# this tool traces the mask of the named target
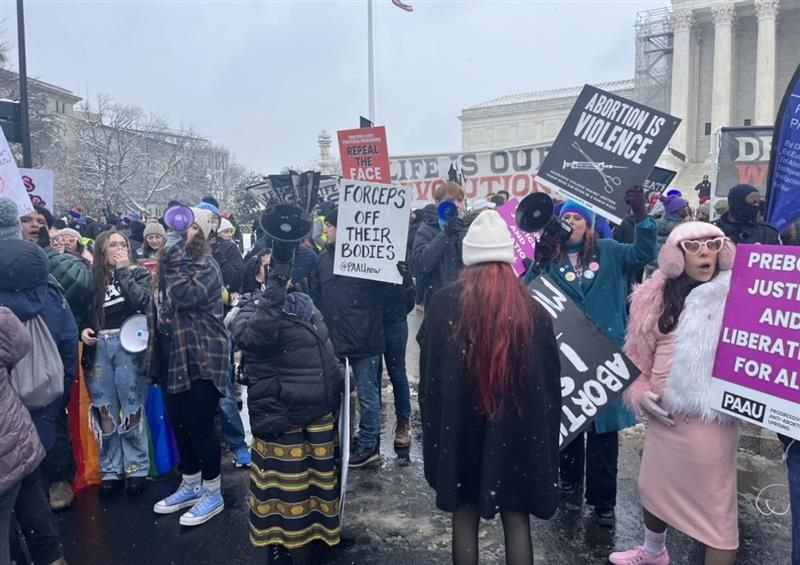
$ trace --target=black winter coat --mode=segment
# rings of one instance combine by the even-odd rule
[[[310,293],[316,306],[322,313],[329,330],[338,357],[362,358],[381,355],[385,348],[383,328],[383,304],[388,285],[384,283],[346,276],[334,275],[335,247],[330,243],[318,258],[310,280]]]
[[[452,285],[435,294],[416,339],[421,347],[419,400],[423,427],[424,474],[429,484],[436,492],[436,506],[446,512],[453,512],[462,501],[477,505],[483,518],[493,518],[498,511],[524,512],[545,519],[553,515],[559,503],[558,479],[560,414],[561,406],[559,357],[550,317],[531,299],[535,335],[529,348],[529,371],[523,417],[514,410],[497,421],[490,421],[478,414],[470,376],[465,371],[462,352],[467,344],[455,343],[452,337],[458,309],[460,285]]]
[[[727,213],[713,223],[718,227],[736,244],[754,244],[758,243],[766,245],[781,245],[780,235],[777,229],[770,225],[762,222],[740,223],[735,223],[730,221]]]
[[[440,228],[437,219],[432,219],[418,228],[414,240],[412,252],[412,269],[415,274],[423,276],[425,287],[425,306],[429,304],[431,295],[443,287],[457,279],[463,266],[461,248],[462,244],[463,232],[457,232],[451,235]]]
[[[264,439],[311,423],[328,413],[337,411],[343,388],[344,372],[336,357],[326,326],[319,311],[315,309],[309,296],[301,293],[292,293],[292,299],[307,315],[288,314],[285,308],[286,295],[283,290],[269,285],[264,294],[244,302],[231,327],[236,346],[242,350],[245,375],[248,381],[248,406],[252,430],[256,437]]]
[[[212,256],[218,264],[222,274],[224,286],[231,292],[239,292],[242,286],[245,265],[239,248],[234,241],[229,241],[218,239],[214,244]]]

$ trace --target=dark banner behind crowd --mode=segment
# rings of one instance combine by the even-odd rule
[[[537,179],[539,183],[578,201],[604,217],[620,223],[629,209],[624,200],[626,190],[644,183],[680,123],[680,119],[586,84],[583,89],[539,170]]]
[[[560,448],[564,448],[594,420],[608,405],[621,396],[622,392],[639,376],[640,371],[606,335],[561,291],[556,283],[543,274],[528,285],[532,295],[545,309],[552,319],[560,354],[562,406],[560,434]]]
[[[665,194],[672,181],[677,173],[671,170],[658,167],[654,167],[649,176],[646,180],[643,187],[645,192],[647,201],[649,205],[649,209],[652,210],[661,195]]]
[[[712,179],[714,200],[726,198],[730,189],[737,184],[750,184],[757,188],[764,198],[766,194],[766,187],[773,127],[752,127],[722,128],[716,132],[717,139],[714,149],[715,154],[716,170]]]
[[[782,232],[800,217],[800,65],[799,65],[787,89],[777,117],[773,139],[767,186],[768,222]]]

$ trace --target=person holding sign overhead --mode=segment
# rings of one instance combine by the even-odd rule
[[[625,351],[641,371],[641,375],[624,393],[625,401],[632,410],[648,421],[639,477],[639,490],[643,508],[645,531],[644,544],[631,550],[612,553],[608,560],[615,565],[667,565],[670,561],[665,545],[666,531],[668,525],[705,544],[705,565],[730,565],[734,563],[739,542],[737,516],[737,448],[740,427],[734,418],[712,408],[710,384],[735,252],[734,245],[719,228],[708,223],[690,222],[679,225],[673,230],[659,254],[657,272],[634,292]]]
[[[150,466],[147,433],[144,424],[144,408],[147,391],[147,382],[144,371],[144,353],[134,354],[123,349],[120,339],[120,327],[132,315],[146,312],[150,300],[152,276],[146,268],[133,265],[129,240],[119,232],[105,231],[96,238],[92,268],[95,281],[95,289],[88,326],[81,329],[81,339],[86,347],[83,362],[86,372],[86,385],[92,401],[90,417],[93,432],[99,440],[101,481],[99,496],[106,497],[118,492],[127,476],[127,493],[132,496],[143,492]]]
[[[632,210],[635,223],[634,244],[622,244],[610,239],[595,239],[592,227],[595,214],[573,201],[565,202],[560,211],[560,218],[571,226],[573,232],[565,245],[557,245],[553,260],[544,260],[540,255],[547,250],[548,245],[536,245],[537,257],[525,277],[529,283],[540,274],[548,274],[559,286],[610,339],[619,346],[623,344],[627,320],[626,303],[626,275],[641,269],[656,257],[656,224],[646,216],[644,192],[640,187],[626,191],[625,200]],[[617,486],[618,431],[633,425],[635,418],[618,399],[596,418],[588,432],[579,436],[561,451],[560,472],[562,494],[568,499],[577,493],[585,472],[586,484],[585,497],[587,504],[594,506],[594,516],[599,525],[614,527]]]
[[[557,487],[559,430],[561,413],[560,362],[551,319],[516,275],[512,266],[515,260],[513,240],[505,222],[495,210],[486,210],[476,217],[463,240],[463,257],[465,266],[456,282],[435,293],[417,337],[420,347],[420,383],[419,400],[423,429],[424,478],[436,492],[436,507],[453,515],[452,561],[457,565],[478,564],[478,528],[481,517],[489,519],[500,513],[505,534],[506,564],[531,565],[533,561],[529,515],[548,520],[557,509],[559,496]]]

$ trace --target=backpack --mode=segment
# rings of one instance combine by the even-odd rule
[[[64,368],[60,353],[46,325],[40,315],[22,323],[30,334],[32,339],[32,347],[30,352],[24,357],[11,369],[10,374],[11,385],[17,393],[25,407],[29,409],[36,409],[44,407],[61,397],[64,391]]]

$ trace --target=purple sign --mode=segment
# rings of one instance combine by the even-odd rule
[[[796,416],[800,402],[800,283],[800,248],[787,246],[739,245],[737,251],[713,373],[716,409],[770,429],[796,437],[800,434],[800,421]]]
[[[496,210],[506,224],[514,241],[515,262],[513,266],[517,275],[521,275],[525,273],[526,269],[523,262],[526,257],[532,259],[534,258],[534,251],[536,240],[534,234],[525,232],[518,228],[516,224],[515,216],[519,203],[518,198],[512,198]]]

